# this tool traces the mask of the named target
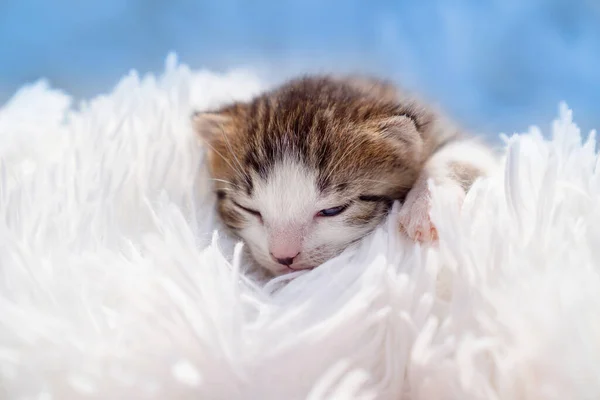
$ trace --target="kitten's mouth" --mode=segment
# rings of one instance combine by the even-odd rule
[[[316,267],[311,266],[293,265],[289,265],[291,266],[284,267],[284,269],[280,272],[283,273],[289,273],[301,271],[306,271],[314,269]]]

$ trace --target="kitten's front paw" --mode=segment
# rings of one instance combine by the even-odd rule
[[[436,228],[430,218],[431,204],[431,194],[426,183],[420,182],[410,191],[405,201],[402,205],[399,212],[399,220],[400,230],[406,234],[411,240],[427,243],[437,241],[438,237],[438,233]],[[465,194],[464,190],[458,185],[451,183],[439,186],[437,193],[443,196],[452,196],[460,208],[464,200]]]
[[[415,241],[426,242],[431,242],[437,240],[437,231],[430,218],[431,200],[430,193],[427,187],[423,188],[414,187],[409,193],[405,201],[402,205],[399,212],[399,223],[401,232],[405,233],[409,238]]]

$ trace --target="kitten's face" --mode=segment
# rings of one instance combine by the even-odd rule
[[[423,163],[425,145],[420,130],[426,122],[413,108],[396,104],[389,87],[379,84],[374,86],[327,78],[306,78],[288,83],[247,103],[238,103],[213,113],[198,114],[195,118],[196,129],[207,144],[209,165],[218,201],[218,212],[223,222],[245,241],[254,259],[261,265],[275,274],[316,267],[367,235],[385,218],[393,201],[404,197],[414,182]]]

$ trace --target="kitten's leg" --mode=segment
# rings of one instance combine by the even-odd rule
[[[407,234],[409,238],[417,241],[426,242],[437,240],[437,231],[430,218],[431,196],[428,186],[428,181],[432,180],[439,189],[439,193],[452,199],[458,206],[462,205],[466,193],[477,178],[488,175],[495,166],[495,158],[487,147],[472,140],[462,140],[447,144],[431,156],[400,209],[399,220],[401,230]]]

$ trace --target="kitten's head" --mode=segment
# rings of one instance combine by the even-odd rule
[[[218,200],[218,211],[222,221],[245,241],[254,259],[264,267],[277,274],[299,269],[313,268],[336,255],[371,232],[386,216],[393,201],[404,197],[416,179],[427,152],[426,130],[431,117],[413,103],[400,101],[392,86],[375,81],[339,79],[327,77],[309,77],[292,81],[260,96],[247,103],[237,103],[213,112],[197,113],[194,118],[195,128],[207,146],[209,166]]]

